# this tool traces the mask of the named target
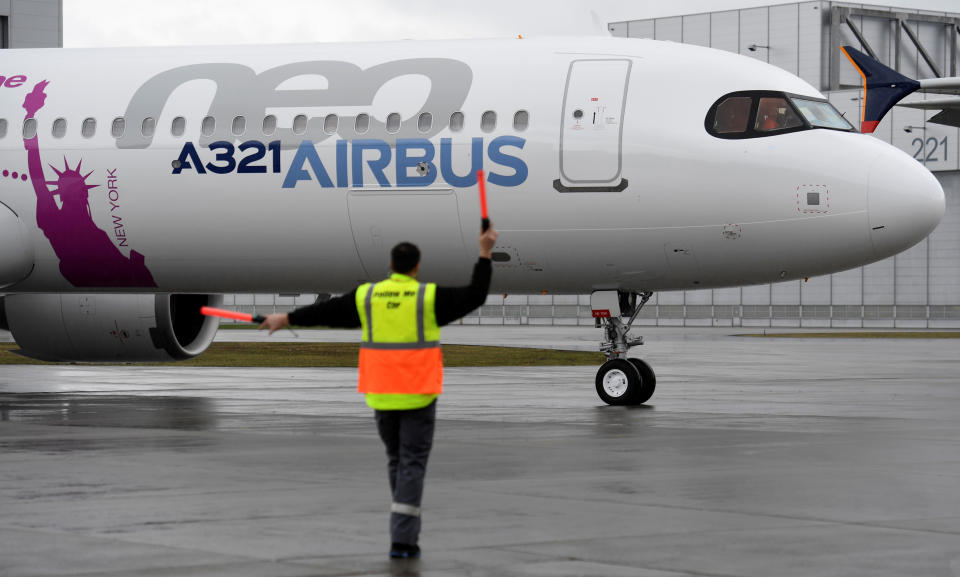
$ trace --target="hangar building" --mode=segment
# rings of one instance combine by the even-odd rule
[[[62,0],[0,0],[0,48],[29,48],[62,47],[63,39]]]

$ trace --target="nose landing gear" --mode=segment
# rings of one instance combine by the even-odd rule
[[[611,405],[635,405],[644,403],[652,397],[656,384],[655,373],[647,363],[637,358],[627,358],[627,352],[631,347],[643,344],[643,337],[631,338],[627,334],[642,308],[652,296],[652,292],[595,291],[591,296],[591,305],[598,328],[604,328],[604,339],[599,347],[608,360],[599,368],[596,378],[596,390],[602,400]]]

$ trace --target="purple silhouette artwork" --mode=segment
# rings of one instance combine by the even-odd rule
[[[37,199],[37,224],[49,240],[55,253],[60,260],[59,268],[64,278],[76,287],[157,287],[154,279],[145,264],[144,256],[132,249],[128,259],[113,243],[107,233],[95,226],[88,201],[88,191],[99,186],[86,184],[86,180],[93,172],[82,175],[80,171],[82,159],[74,169],[70,167],[65,156],[63,171],[50,166],[57,176],[57,180],[48,182],[45,178],[40,155],[38,136],[23,140],[28,156],[28,171]],[[23,106],[26,111],[25,119],[31,119],[43,107],[46,97],[44,90],[49,83],[45,80],[36,84],[32,92],[26,96]],[[60,207],[56,204],[55,195],[60,197]],[[47,185],[57,187],[52,191]]]

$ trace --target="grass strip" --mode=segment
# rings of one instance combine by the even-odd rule
[[[131,365],[154,366],[262,367],[357,367],[358,343],[311,343],[283,342],[249,343],[218,342],[212,344],[206,352],[190,360],[173,363],[127,363]],[[600,352],[569,351],[548,349],[462,345],[443,345],[444,365],[449,367],[514,366],[599,366],[605,360]],[[21,364],[56,364],[29,359],[14,353],[19,347],[14,343],[0,343],[0,365]],[[83,363],[87,364],[108,365],[114,363]]]

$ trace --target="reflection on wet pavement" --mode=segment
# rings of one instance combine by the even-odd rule
[[[210,400],[198,397],[157,397],[130,395],[116,395],[44,393],[14,394],[0,393],[0,421],[15,421],[45,425],[119,427],[158,429],[203,430],[215,427],[217,420]]]

